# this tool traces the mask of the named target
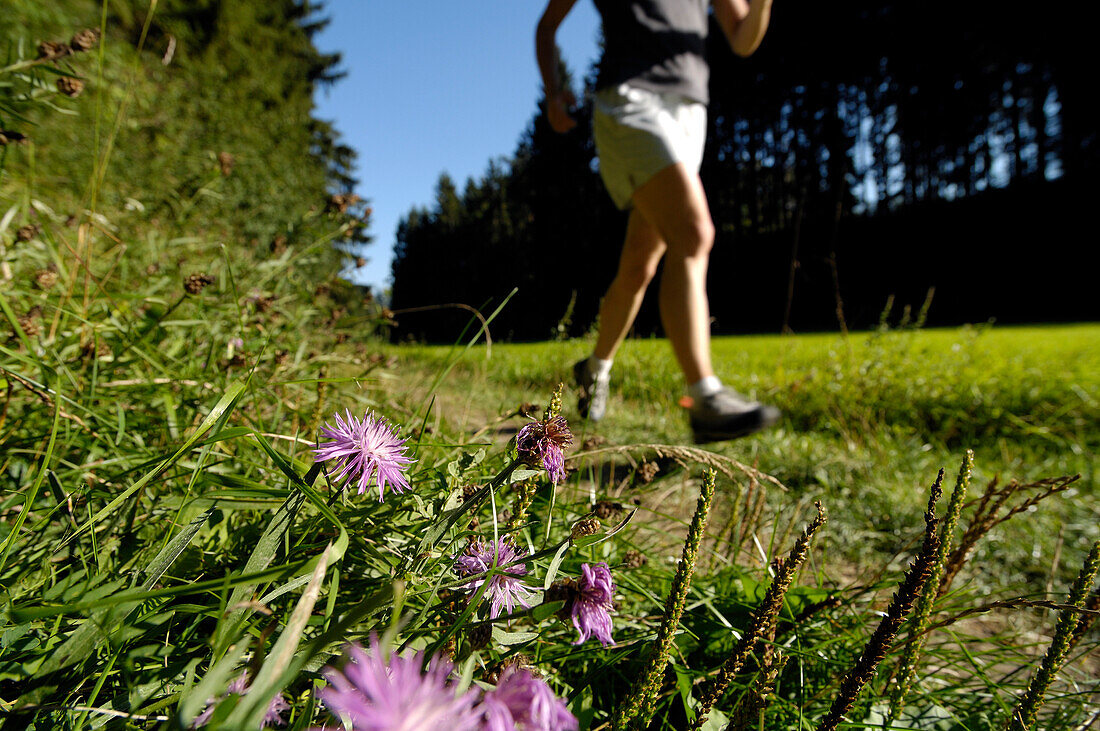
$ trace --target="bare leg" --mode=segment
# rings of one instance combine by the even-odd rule
[[[598,337],[594,352],[595,357],[606,360],[612,359],[625,337],[636,316],[648,285],[655,275],[658,264],[666,249],[665,242],[643,216],[635,208],[630,214],[624,243],[616,275],[604,297],[600,307]]]
[[[713,375],[710,354],[710,325],[709,306],[706,291],[706,278],[709,256],[714,240],[715,232],[705,194],[699,177],[680,162],[662,170],[634,192],[635,213],[641,213],[667,247],[659,297],[662,323],[688,385]]]

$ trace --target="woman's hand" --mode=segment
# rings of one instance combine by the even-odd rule
[[[552,129],[558,133],[565,133],[576,127],[576,121],[572,116],[569,110],[577,103],[572,91],[560,89],[547,95],[546,106],[548,120]]]

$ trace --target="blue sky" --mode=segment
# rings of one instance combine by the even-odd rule
[[[413,205],[430,205],[440,172],[447,171],[461,189],[468,177],[482,175],[490,159],[510,155],[535,111],[541,85],[534,54],[534,30],[546,3],[533,0],[480,0],[473,2],[378,0],[328,0],[322,13],[333,20],[314,40],[321,52],[341,52],[347,76],[330,89],[317,92],[317,117],[334,121],[345,142],[358,151],[359,194],[371,201],[373,212],[371,232],[376,239],[365,252],[369,263],[355,274],[355,280],[381,289],[388,285],[396,224]],[[590,0],[580,0],[559,30],[558,41],[567,62],[579,80],[586,73],[597,52],[599,18]]]

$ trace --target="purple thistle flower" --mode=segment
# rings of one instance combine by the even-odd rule
[[[571,610],[573,623],[579,634],[579,639],[573,644],[580,644],[593,636],[605,646],[613,643],[612,632],[612,623],[609,611],[613,606],[613,597],[616,586],[607,563],[601,562],[594,565],[581,564],[582,575],[577,582]]]
[[[551,688],[541,679],[536,677],[528,670],[509,666],[502,673],[496,688],[486,693],[481,704],[485,714],[485,731],[514,731],[517,727],[526,731],[573,731],[578,728],[578,721],[569,711],[564,701],[556,697]]]
[[[388,482],[394,492],[401,493],[410,488],[403,471],[413,460],[406,456],[406,440],[398,437],[395,429],[385,418],[377,417],[369,409],[362,420],[357,419],[346,410],[346,421],[338,414],[334,415],[335,426],[327,425],[321,430],[321,435],[332,440],[319,445],[314,451],[316,461],[336,460],[337,467],[334,479],[338,481],[345,478],[358,483],[358,494],[364,494],[372,480],[377,484],[380,503],[384,497],[385,488]]]
[[[479,538],[470,542],[463,553],[456,559],[456,572],[463,576],[474,576],[484,573],[493,567],[506,566],[521,556],[509,538],[502,537],[486,543]],[[529,599],[534,592],[519,579],[529,572],[524,564],[518,563],[507,567],[502,573],[490,577],[486,593],[491,600],[490,617],[494,619],[501,614],[501,608],[506,608],[510,614],[517,603],[529,608]],[[468,582],[465,587],[475,592],[485,581],[485,577]]]
[[[355,731],[422,731],[428,729],[445,729],[449,731],[479,731],[481,712],[475,708],[481,692],[475,688],[457,696],[449,678],[452,668],[451,662],[434,657],[422,673],[423,658],[420,652],[399,656],[391,650],[388,654],[381,650],[377,637],[371,636],[369,655],[360,645],[350,645],[346,650],[349,657],[342,670],[327,667],[325,674],[330,684],[318,692],[326,707],[333,715],[350,722]]]
[[[225,691],[220,697],[211,699],[207,702],[207,706],[201,714],[197,716],[192,724],[192,728],[198,728],[207,724],[212,717],[216,707],[219,703],[230,695],[245,696],[249,690],[248,676],[247,672],[243,672],[230,682]],[[283,694],[279,693],[271,701],[260,725],[261,729],[271,725],[282,726],[286,723],[282,717],[282,713],[290,709],[290,705],[286,700]]]
[[[527,424],[517,433],[516,446],[520,460],[531,466],[541,466],[547,470],[552,483],[557,484],[565,478],[563,449],[572,444],[573,437],[564,417],[557,416],[545,421],[535,421]]]

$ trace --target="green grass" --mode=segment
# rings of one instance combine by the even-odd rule
[[[772,561],[785,554],[820,500],[830,514],[779,609],[774,636],[764,636],[712,714],[711,730],[761,687],[771,649],[787,656],[760,728],[809,730],[824,717],[920,543],[928,488],[941,466],[951,475],[968,447],[976,452],[974,476],[960,526],[972,524],[985,486],[1078,473],[1082,479],[982,536],[949,592],[935,603],[916,685],[901,708],[900,727],[987,731],[1002,726],[1049,643],[1055,615],[1034,600],[1064,601],[1100,524],[1096,495],[1096,455],[1100,442],[1100,326],[926,330],[901,326],[864,334],[723,338],[713,343],[717,370],[734,387],[780,406],[785,416],[777,428],[747,439],[694,450],[678,400],[682,386],[664,341],[628,341],[617,362],[610,415],[597,426],[579,422],[566,395],[564,413],[576,433],[571,476],[556,487],[537,469],[512,486],[519,404],[546,401],[591,343],[484,344],[465,332],[453,348],[385,344],[383,311],[331,276],[337,265],[330,244],[348,222],[309,209],[280,254],[202,233],[222,230],[198,194],[173,221],[138,212],[82,213],[74,229],[59,212],[81,191],[43,192],[31,176],[4,172],[0,213],[0,321],[11,335],[0,344],[0,729],[182,729],[241,672],[253,690],[220,703],[209,728],[256,728],[267,698],[285,693],[289,729],[301,731],[325,720],[316,693],[345,643],[379,634],[410,650],[447,653],[463,680],[491,691],[499,664],[523,654],[588,729],[605,729],[645,666],[672,585],[685,586],[677,562],[706,467],[718,468],[717,491],[681,621],[667,636],[669,674],[657,677],[656,728],[683,729],[770,586]],[[614,646],[574,645],[575,629],[550,598],[494,622],[454,571],[455,558],[471,538],[498,535],[510,522],[536,589],[579,576],[582,563],[610,563],[615,580]],[[411,439],[410,492],[378,501],[333,483],[310,452],[333,413],[369,409],[388,417]],[[1098,639],[1095,628],[1078,642],[1042,708],[1042,728],[1073,729],[1096,712]],[[906,624],[848,717],[855,728],[882,718],[901,647],[920,629]],[[594,536],[570,538],[574,525],[602,513]],[[1042,491],[1043,483],[1004,494],[1009,508]],[[187,294],[185,282],[202,272],[215,281]],[[256,227],[279,229],[277,220],[258,217]]]
[[[1000,328],[987,326],[937,330],[886,330],[870,333],[732,337],[714,339],[715,370],[732,386],[781,407],[785,418],[775,430],[740,441],[707,447],[775,475],[793,491],[779,501],[821,499],[834,515],[830,539],[849,563],[875,565],[882,556],[896,552],[910,540],[923,506],[923,489],[939,467],[952,468],[967,447],[976,450],[975,485],[998,477],[1026,482],[1064,474],[1082,474],[1071,493],[1051,501],[999,539],[995,555],[978,555],[987,581],[1026,589],[1045,584],[1062,525],[1069,545],[1086,551],[1100,521],[1096,484],[1097,452],[1100,447],[1100,325],[1080,325]],[[570,365],[589,351],[586,341],[497,345],[468,352],[434,394],[452,425],[470,430],[569,379]],[[661,339],[628,340],[617,357],[608,417],[598,425],[584,424],[577,429],[579,440],[598,434],[610,444],[688,443],[691,435],[679,399],[684,390],[667,342]],[[425,374],[455,356],[452,347],[403,346],[395,351],[404,369]],[[405,375],[418,399],[426,379]]]
[[[628,341],[617,364],[612,412],[598,427],[578,422],[567,399],[564,413],[576,429],[576,472],[556,491],[541,480],[519,541],[534,553],[532,581],[578,574],[581,562],[612,563],[618,584],[615,647],[572,646],[573,628],[537,609],[500,623],[488,647],[474,647],[470,623],[485,622],[484,609],[458,611],[440,588],[457,589],[451,566],[467,538],[494,530],[489,504],[470,509],[478,524],[443,522],[463,484],[483,484],[509,463],[507,441],[525,421],[514,414],[519,403],[544,400],[589,345],[583,342],[438,348],[358,340],[371,313],[349,314],[337,294],[315,294],[307,266],[327,242],[289,251],[283,263],[239,267],[214,244],[170,242],[153,234],[121,268],[104,255],[90,273],[62,269],[55,290],[19,289],[0,300],[15,337],[5,345],[0,501],[4,614],[0,626],[0,694],[11,728],[179,728],[240,671],[291,700],[291,729],[319,721],[315,690],[342,643],[394,628],[410,647],[447,649],[478,680],[519,646],[588,728],[600,728],[623,699],[656,630],[706,462],[725,468],[669,665],[684,684],[663,686],[655,711],[659,727],[683,729],[695,696],[686,690],[712,676],[768,584],[767,563],[786,551],[818,499],[830,514],[786,603],[776,643],[789,658],[768,711],[766,728],[796,728],[820,720],[919,542],[927,487],[940,467],[955,468],[966,446],[977,451],[973,496],[996,474],[1023,481],[1081,471],[1083,479],[987,535],[931,619],[940,622],[992,599],[1063,597],[1097,527],[1093,460],[1097,444],[1097,326],[1016,329],[902,330],[839,336],[726,338],[714,343],[719,370],[730,383],[782,407],[785,420],[768,433],[698,451],[677,448],[689,438],[666,342]],[[906,714],[946,713],[952,729],[994,729],[1015,702],[1046,642],[1021,631],[1047,632],[1053,619],[1018,605],[932,633]],[[383,412],[414,437],[413,492],[381,502],[333,494],[307,451],[333,411]],[[1086,638],[1053,690],[1043,717],[1067,728],[1085,718],[1097,688]],[[593,498],[638,508],[628,526],[608,540],[555,555],[573,524],[591,511]],[[147,272],[142,265],[182,246],[218,280],[199,294],[181,295],[185,270]],[[74,243],[67,229],[50,227],[10,263],[19,282]],[[873,718],[894,661],[891,654],[849,718]],[[759,682],[754,659],[717,706],[716,720]],[[217,716],[232,728],[257,707],[225,703]],[[499,531],[516,499],[504,486],[494,498]],[[786,490],[750,479],[732,459],[780,479]],[[658,478],[647,485],[634,471],[643,460],[657,460]],[[649,559],[640,569],[622,565],[631,549]],[[41,307],[33,335],[18,314]],[[302,590],[316,569],[318,598]],[[111,239],[95,237],[92,244],[111,252]],[[926,675],[943,667],[947,682]]]

